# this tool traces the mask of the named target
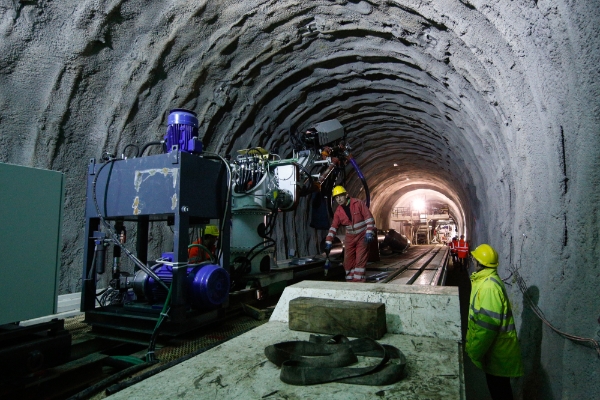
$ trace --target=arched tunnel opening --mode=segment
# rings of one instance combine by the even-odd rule
[[[392,229],[405,235],[415,244],[447,243],[455,236],[462,234],[469,237],[465,231],[464,214],[461,208],[451,199],[438,190],[421,188],[415,189],[421,186],[410,184],[399,190],[386,202],[380,206],[384,212],[378,213],[374,207],[374,212],[381,216],[378,220],[382,229]],[[420,228],[425,221],[425,232]],[[407,178],[406,184],[411,179]],[[399,180],[404,179],[399,176]]]
[[[92,159],[143,158],[164,154],[162,144],[145,148],[143,157],[133,157],[134,150],[164,139],[171,109],[192,110],[197,117],[197,136],[204,153],[230,161],[248,149],[262,148],[281,160],[297,157],[294,137],[324,121],[338,120],[344,128],[346,148],[360,170],[347,163],[340,168],[338,179],[352,197],[368,201],[378,230],[397,230],[416,244],[446,242],[453,236],[465,235],[472,247],[488,242],[499,252],[499,277],[505,281],[521,343],[525,374],[512,384],[520,398],[600,398],[600,385],[596,379],[599,332],[600,224],[599,102],[600,84],[597,66],[600,61],[597,2],[539,1],[498,2],[451,0],[420,1],[346,0],[233,2],[133,0],[52,2],[43,0],[0,4],[0,162],[64,173],[64,199],[56,291],[61,295],[83,291],[87,276],[80,271],[86,257],[83,243],[91,239],[84,222],[90,192],[85,192]],[[292,211],[281,213],[271,226],[277,259],[320,254],[328,228],[312,228],[312,196],[303,196]],[[150,220],[147,227],[151,239],[142,251],[157,259],[181,233]],[[10,197],[3,218],[32,213]],[[216,183],[207,178],[203,191],[219,190]],[[412,217],[425,220],[426,232],[420,232]],[[7,262],[20,264],[26,256],[22,251]],[[6,228],[6,244],[14,235]]]

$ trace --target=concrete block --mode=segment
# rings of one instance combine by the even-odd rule
[[[458,287],[414,286],[393,285],[378,283],[358,283],[303,281],[285,289],[269,321],[289,322],[289,301],[299,297],[308,297],[380,303],[385,303],[387,332],[393,333],[461,341],[461,324],[458,291]]]
[[[341,334],[348,337],[379,339],[386,333],[385,304],[377,303],[298,297],[289,302],[289,329],[317,333],[321,333],[334,335]]]

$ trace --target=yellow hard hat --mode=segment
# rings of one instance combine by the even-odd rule
[[[470,253],[482,266],[494,268],[498,267],[498,255],[494,248],[487,244],[480,244],[475,250]]]
[[[343,186],[339,185],[333,188],[332,195],[334,198],[339,195],[347,193],[345,188]]]
[[[205,235],[211,235],[217,237],[219,236],[219,230],[217,226],[213,225],[208,225],[205,227],[204,234]]]

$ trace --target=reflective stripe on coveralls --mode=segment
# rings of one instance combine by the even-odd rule
[[[523,375],[520,350],[513,316],[504,286],[499,277],[495,268],[485,268],[471,275],[472,286],[467,335],[465,350],[476,366],[491,375],[503,377],[515,377]]]

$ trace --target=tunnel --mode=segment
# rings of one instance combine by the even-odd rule
[[[369,185],[372,212],[379,229],[393,229],[392,212],[420,195],[448,206],[459,233],[466,234],[472,244],[491,243],[500,255],[499,275],[506,281],[521,342],[525,373],[516,386],[520,397],[529,399],[594,398],[599,396],[600,282],[600,101],[600,20],[597,1],[376,0],[254,1],[118,0],[5,1],[0,6],[0,162],[65,172],[66,181],[60,281],[60,293],[80,292],[86,171],[90,158],[126,154],[126,145],[141,146],[164,137],[169,109],[192,109],[199,118],[199,136],[206,151],[226,156],[251,147],[262,147],[284,158],[292,155],[290,136],[326,120],[337,119],[344,126],[352,153]],[[278,253],[316,254],[323,233],[310,228],[308,200],[304,198],[297,210],[279,219]],[[355,170],[347,168],[346,185],[349,194],[365,200],[365,191]],[[544,318],[534,315],[513,271],[522,278]],[[150,246],[157,250],[170,232],[158,230]],[[145,154],[156,154],[160,149],[150,147]]]

